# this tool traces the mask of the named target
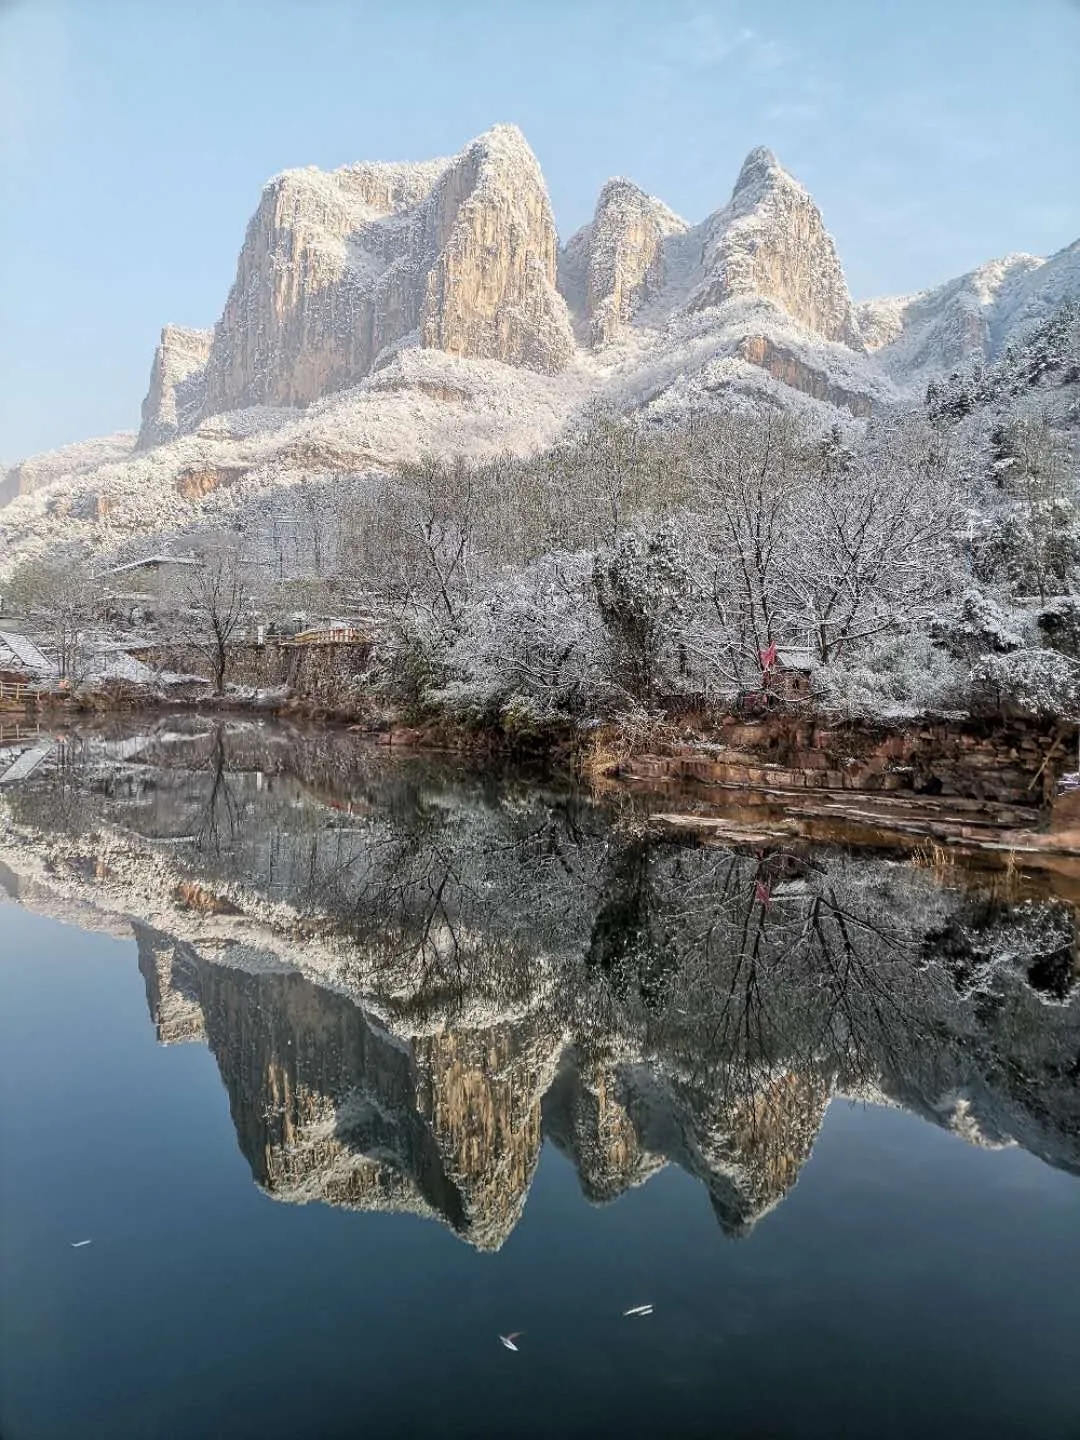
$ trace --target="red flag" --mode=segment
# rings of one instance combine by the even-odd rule
[[[765,650],[760,651],[760,659],[763,670],[767,671],[775,664],[778,657],[778,650],[775,642],[771,642]]]

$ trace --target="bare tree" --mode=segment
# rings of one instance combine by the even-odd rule
[[[783,568],[781,607],[797,635],[805,632],[822,665],[852,646],[894,626],[918,624],[934,612],[953,580],[958,487],[953,460],[941,441],[923,424],[885,426],[856,456],[824,454],[819,464],[807,466],[796,491],[790,552]]]
[[[240,630],[249,606],[250,596],[242,575],[242,563],[234,547],[208,553],[192,574],[185,588],[180,619],[184,638],[209,663],[215,694],[224,694],[229,648]]]

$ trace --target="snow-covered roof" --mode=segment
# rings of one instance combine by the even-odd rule
[[[119,681],[137,684],[152,684],[155,679],[154,671],[130,654],[123,650],[102,653],[95,657],[88,671],[87,679],[91,681]]]
[[[155,554],[138,560],[124,563],[110,568],[106,573],[113,575],[149,567],[157,567],[165,565],[194,566],[200,563],[197,559],[190,557],[175,556],[160,554]]]
[[[811,650],[801,647],[782,647],[777,647],[777,659],[786,668],[792,670],[803,670],[807,671],[817,669],[819,664],[817,656]]]
[[[56,670],[54,666],[35,644],[24,635],[18,633],[0,631],[0,668],[25,670],[43,674],[51,674]]]
[[[33,746],[20,752],[10,765],[0,771],[0,786],[27,778],[47,759],[55,747],[55,741],[50,737],[46,737]]]

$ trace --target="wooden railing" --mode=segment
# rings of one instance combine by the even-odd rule
[[[14,682],[0,680],[0,701],[22,704],[48,693],[56,691],[56,686],[36,681],[20,681]]]

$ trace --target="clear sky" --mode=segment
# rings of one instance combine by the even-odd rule
[[[0,459],[136,425],[161,324],[212,325],[225,299],[245,227],[266,178],[289,166],[448,155],[498,120],[518,122],[542,162],[563,238],[588,218],[604,179],[624,173],[693,221],[725,202],[746,151],[766,143],[814,195],[837,242],[855,297],[923,288],[1012,250],[1048,254],[1080,237],[1080,5],[1074,0],[569,0],[0,0]]]

